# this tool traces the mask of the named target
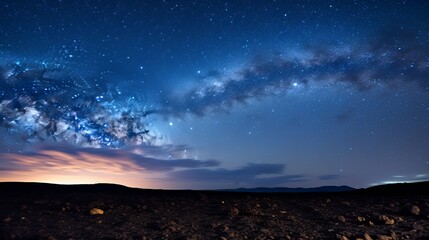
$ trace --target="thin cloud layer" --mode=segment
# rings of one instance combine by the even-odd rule
[[[221,168],[219,162],[215,160],[177,159],[163,159],[144,156],[144,147],[140,148],[141,154],[134,153],[128,150],[98,149],[92,148],[79,148],[68,145],[40,145],[32,151],[21,153],[0,153],[0,169],[2,173],[0,181],[31,181],[65,183],[83,183],[112,182],[143,187],[149,181],[153,181],[149,187],[154,188],[203,188],[211,186],[222,186],[233,187],[237,184],[248,186],[283,186],[288,183],[306,181],[305,175],[284,175],[285,164],[251,164],[235,169],[229,169]],[[175,146],[159,147],[152,146],[147,148],[150,155],[158,152],[176,150]],[[178,149],[184,147],[179,145]]]
[[[102,149],[92,148],[79,148],[68,145],[41,145],[33,151],[17,154],[4,153],[0,154],[2,160],[1,164],[5,167],[14,169],[16,171],[25,171],[31,169],[65,167],[80,168],[81,165],[83,169],[98,169],[103,168],[110,169],[111,166],[115,166],[118,170],[129,171],[139,171],[143,170],[150,171],[170,171],[176,168],[190,168],[211,167],[218,166],[219,162],[215,160],[174,159],[174,160],[156,158],[154,157],[148,157],[142,154],[138,154],[125,150]],[[153,151],[157,147],[148,147]],[[158,151],[162,151],[162,147],[159,147]],[[88,163],[91,167],[87,167]],[[144,153],[144,146],[142,150]]]
[[[283,175],[285,166],[282,164],[270,164],[249,164],[243,167],[236,169],[226,169],[222,168],[212,169],[188,169],[171,172],[170,175],[174,179],[184,182],[193,183],[210,182],[210,184],[220,184],[218,185],[234,183],[238,185],[243,184],[247,186],[280,186],[283,184],[294,182],[301,182],[306,180],[304,175]],[[277,174],[273,177],[266,177],[265,174]]]
[[[342,177],[341,175],[335,174],[329,174],[325,175],[322,175],[317,178],[320,180],[327,181],[332,180],[336,180]]]
[[[371,184],[372,185],[392,184],[401,183],[406,183],[404,182],[411,183],[416,182],[429,181],[429,174],[423,173],[425,174],[418,174],[413,176],[407,175],[399,175],[393,176],[388,180],[386,180]]]

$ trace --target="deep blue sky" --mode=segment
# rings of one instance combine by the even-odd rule
[[[341,185],[360,187],[389,182],[429,180],[429,34],[428,3],[424,1],[66,1],[0,1],[0,168],[3,181],[38,181],[68,183],[91,182],[115,182],[133,186],[171,188],[212,188]]]

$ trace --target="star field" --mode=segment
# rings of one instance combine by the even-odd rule
[[[429,5],[423,1],[172,1],[82,1],[48,0],[31,2],[0,0],[0,170],[5,173],[1,181],[98,182],[115,182],[134,186],[170,188],[208,188],[341,185],[360,187],[387,182],[428,180],[429,175],[429,22],[426,15]],[[24,171],[33,172],[31,179]]]

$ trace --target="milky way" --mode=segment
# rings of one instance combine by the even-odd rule
[[[260,56],[241,67],[229,70],[229,72],[212,70],[202,77],[204,81],[187,92],[166,96],[162,103],[163,107],[158,111],[162,114],[182,115],[188,113],[203,115],[208,112],[227,111],[236,103],[245,103],[253,99],[260,99],[267,96],[287,94],[289,90],[299,87],[304,87],[316,83],[326,87],[336,87],[340,86],[351,87],[361,90],[368,90],[379,87],[390,88],[394,89],[413,84],[419,87],[424,91],[429,91],[429,62],[427,53],[429,52],[429,36],[421,32],[401,29],[385,29],[374,34],[375,38],[368,41],[360,41],[352,45],[335,46],[313,45],[292,52],[278,53],[274,55]]]
[[[429,40],[428,1],[405,0],[401,1],[339,1],[219,0],[179,1],[99,0],[33,1],[0,0],[0,173],[0,181],[18,181],[83,182],[113,181],[136,186],[175,188],[221,188],[282,186],[311,187],[322,185],[349,185],[360,188],[376,183],[429,179]]]
[[[90,147],[102,147],[121,148],[129,144],[137,145],[150,143],[155,137],[150,135],[149,130],[146,129],[146,119],[142,108],[137,108],[136,103],[133,97],[121,98],[117,92],[110,91],[93,82],[86,79],[66,74],[61,65],[53,66],[46,64],[16,62],[0,66],[0,83],[2,87],[0,91],[0,126],[6,128],[10,133],[21,136],[23,142],[61,142]]]

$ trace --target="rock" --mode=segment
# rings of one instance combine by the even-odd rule
[[[391,232],[391,238],[393,239],[397,239],[397,235],[396,232],[392,231]]]
[[[424,228],[423,225],[416,223],[413,224],[413,229],[418,231],[422,231],[426,228]]]
[[[104,214],[104,211],[98,208],[93,208],[90,210],[90,214],[93,215],[100,215]]]
[[[386,223],[384,224],[391,225],[395,224],[395,221],[392,219],[388,219],[384,222]]]
[[[75,206],[74,210],[77,212],[81,212],[81,208],[79,206]]]
[[[395,223],[395,221],[393,219],[389,219],[385,221],[385,224],[388,225],[394,225]]]
[[[337,220],[344,223],[346,222],[346,220],[344,216],[340,215],[341,216],[337,216]]]
[[[360,216],[358,216],[357,219],[359,222],[364,222],[365,220],[365,218]]]
[[[371,236],[366,232],[364,235],[364,239],[367,240],[372,240]]]
[[[420,208],[418,206],[414,205],[411,207],[410,213],[411,211],[411,214],[416,215],[418,216],[420,213]]]
[[[388,225],[392,225],[396,222],[392,219],[391,219],[385,215],[380,215],[379,218],[380,221],[385,221],[383,222]]]
[[[378,238],[378,240],[391,240],[392,238],[388,236],[384,235],[379,235]]]
[[[200,194],[200,201],[206,203],[210,202],[209,201],[209,200],[207,196],[208,195],[202,194]]]
[[[233,207],[229,210],[231,211],[229,212],[231,216],[237,216],[239,214],[239,210],[237,208]]]
[[[252,215],[257,216],[255,215],[260,215],[261,213],[257,208],[253,208],[249,210],[249,213]]]
[[[168,230],[172,232],[177,232],[179,230],[177,225],[179,224],[175,223],[177,222],[171,221],[167,224],[169,225]]]
[[[342,235],[339,235],[337,234],[338,239],[341,240],[349,240],[346,236]]]

